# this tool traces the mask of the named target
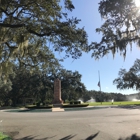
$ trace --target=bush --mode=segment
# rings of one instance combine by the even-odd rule
[[[70,103],[69,100],[64,100],[64,103]]]
[[[26,108],[31,109],[51,109],[52,108],[51,104],[50,106],[35,106],[31,107],[27,106]]]
[[[69,105],[63,105],[63,108],[67,108],[80,107],[86,107],[90,104],[71,104]]]
[[[74,101],[74,104],[78,104],[78,101]]]
[[[74,104],[81,104],[81,101],[74,101]]]
[[[72,100],[70,103],[71,104],[73,104]]]
[[[81,101],[70,101],[69,104],[81,104]]]
[[[45,104],[52,104],[52,100],[47,100],[49,99],[45,100]]]
[[[13,140],[8,136],[6,135],[1,132],[0,133],[0,140]]]
[[[35,104],[37,105],[35,106],[40,107],[40,102],[39,102]]]

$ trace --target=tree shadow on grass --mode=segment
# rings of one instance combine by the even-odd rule
[[[125,138],[120,138],[117,140],[140,140],[140,136],[139,138],[136,134],[133,134],[132,136]]]

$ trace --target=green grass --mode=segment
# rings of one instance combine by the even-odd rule
[[[22,107],[16,106],[18,107],[6,106],[2,106],[1,108],[0,106],[0,110],[5,109],[18,109]]]
[[[12,140],[9,136],[4,134],[1,132],[0,133],[0,140]]]
[[[123,102],[119,101],[121,102],[113,102],[114,103],[112,104],[112,102],[106,102],[102,102],[102,105],[101,102],[97,102],[89,103],[89,106],[97,106],[106,105],[140,105],[140,101],[121,101]]]

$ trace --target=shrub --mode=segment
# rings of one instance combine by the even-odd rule
[[[45,103],[48,104],[52,104],[52,100],[47,100],[49,99],[45,100]]]
[[[81,104],[81,101],[74,101],[74,104]]]
[[[0,133],[0,140],[13,140],[8,136],[6,135],[1,132]]]
[[[74,104],[78,104],[78,101],[74,101]]]
[[[64,103],[70,103],[69,100],[64,100]]]
[[[52,108],[51,104],[50,106],[39,106],[27,107],[25,108],[32,109],[51,109]]]
[[[73,104],[72,100],[70,103],[71,104]]]
[[[63,105],[63,108],[67,108],[80,107],[86,107],[90,104],[71,104],[69,105]]]
[[[40,102],[39,102],[35,104],[37,105],[35,106],[40,107]]]

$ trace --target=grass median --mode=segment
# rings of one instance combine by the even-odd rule
[[[140,101],[121,101],[123,102],[119,101],[121,102],[101,102],[103,103],[99,102],[95,102],[89,103],[88,102],[89,106],[99,106],[112,105],[140,105]]]

